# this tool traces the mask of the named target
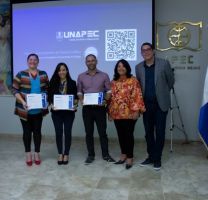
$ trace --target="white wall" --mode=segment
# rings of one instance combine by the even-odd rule
[[[208,29],[207,31],[208,23],[208,11],[207,13],[208,4],[208,0],[174,0],[176,1],[168,0],[156,0],[156,22],[165,23],[172,21],[191,21],[195,22],[199,21],[203,21],[202,50],[196,53],[185,50],[179,52],[172,50],[164,53],[158,52],[156,53],[161,57],[169,57],[173,55],[194,55],[194,62],[200,65],[200,70],[176,70],[175,72],[176,80],[175,89],[187,134],[191,140],[198,140],[197,127],[198,116],[202,93],[204,75],[208,61]],[[18,117],[13,114],[14,108],[14,97],[10,96],[0,96],[0,133],[13,134],[22,134],[22,128]],[[77,113],[73,129],[73,135],[82,137],[85,135],[81,113],[81,109],[79,109]],[[50,115],[48,115],[43,122],[43,134],[50,135],[54,135],[54,129]],[[140,118],[137,123],[135,133],[135,138],[144,138],[144,131],[142,122],[142,118]],[[108,135],[111,137],[117,137],[113,123],[108,123]],[[175,129],[173,137],[175,139],[182,139],[184,134]],[[174,118],[178,123],[178,115],[175,111]],[[167,130],[169,127],[169,117],[168,115],[167,124]],[[167,138],[169,138],[169,131],[167,131]],[[134,71],[134,66],[132,66],[132,67]]]

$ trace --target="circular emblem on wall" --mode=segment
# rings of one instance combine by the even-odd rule
[[[191,36],[190,30],[184,25],[182,24],[178,24],[176,25],[168,31],[168,38],[169,42],[172,46],[182,48],[180,47],[185,47],[190,42]]]

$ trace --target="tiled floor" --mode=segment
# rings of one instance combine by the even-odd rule
[[[175,144],[173,153],[169,153],[169,144],[166,145],[163,158],[163,167],[159,172],[150,167],[139,167],[138,163],[146,157],[145,143],[140,141],[135,143],[135,164],[130,170],[126,170],[124,165],[119,166],[105,162],[101,158],[99,142],[96,142],[96,159],[94,163],[87,166],[83,164],[86,156],[86,148],[84,139],[74,139],[72,145],[70,163],[66,166],[58,166],[56,162],[57,153],[54,139],[45,139],[42,144],[42,149],[41,153],[43,162],[40,166],[27,167],[24,162],[24,151],[21,138],[17,137],[0,137],[0,200],[95,200],[208,200],[208,165],[207,152],[202,143],[194,143],[183,145],[179,144]],[[110,149],[111,155],[118,160],[119,154],[119,148],[116,141],[110,143]]]

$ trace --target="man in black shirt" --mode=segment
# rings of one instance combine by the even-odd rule
[[[144,59],[144,61],[138,64],[135,69],[137,78],[140,82],[142,89],[146,111],[143,115],[143,120],[145,131],[145,136],[147,144],[147,148],[148,158],[139,165],[143,166],[153,164],[155,170],[159,170],[161,167],[161,162],[162,152],[164,145],[165,137],[166,119],[168,111],[170,107],[170,91],[173,87],[174,83],[174,75],[170,66],[169,62],[163,59],[157,58],[155,57],[153,48],[152,44],[148,43],[143,43],[141,47],[141,53]]]

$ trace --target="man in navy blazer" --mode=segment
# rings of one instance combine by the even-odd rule
[[[143,115],[143,120],[145,131],[145,136],[147,145],[147,149],[148,157],[139,165],[144,166],[153,164],[155,170],[159,170],[161,167],[161,161],[162,153],[164,145],[165,137],[166,119],[168,111],[170,107],[170,91],[173,87],[174,83],[174,75],[172,70],[168,61],[160,58],[155,57],[153,47],[151,43],[142,43],[141,49],[141,53],[144,59],[145,60],[135,66],[136,76],[140,82],[145,103],[146,111]]]

